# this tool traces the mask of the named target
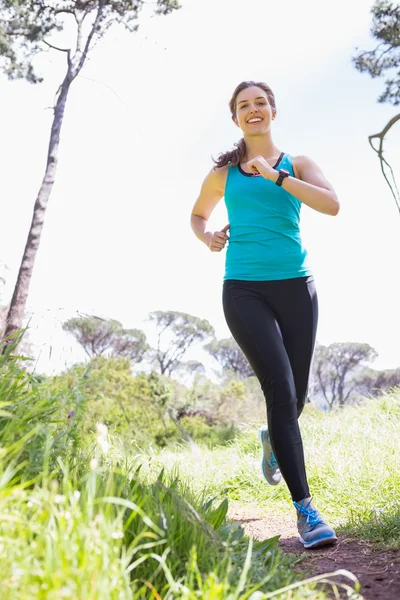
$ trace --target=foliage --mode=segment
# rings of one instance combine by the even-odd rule
[[[250,544],[241,527],[228,521],[228,497],[269,507],[278,517],[287,505],[295,518],[285,485],[270,489],[262,480],[259,467],[260,445],[257,437],[258,425],[251,426],[227,446],[212,450],[196,448],[173,453],[168,449],[147,456],[123,452],[115,447],[104,426],[98,429],[92,445],[79,442],[73,455],[68,444],[60,445],[50,469],[47,452],[42,454],[43,466],[32,483],[29,461],[19,461],[25,440],[21,435],[43,419],[43,406],[39,404],[48,383],[18,377],[21,368],[9,352],[1,358],[1,382],[8,380],[0,389],[0,407],[5,410],[3,401],[12,400],[17,417],[9,420],[8,440],[19,439],[20,445],[5,446],[5,438],[0,438],[0,511],[3,517],[0,556],[2,563],[2,599],[67,598],[95,597],[100,600],[195,599],[201,597],[223,600],[265,600],[269,597],[311,598],[315,600],[325,598],[324,591],[300,582],[293,566],[296,558],[283,555],[277,547],[277,537]],[[394,500],[399,495],[400,479],[397,457],[397,434],[400,424],[400,397],[393,393],[366,402],[360,407],[350,407],[324,414],[308,404],[301,418],[310,482],[317,505],[335,526],[341,525],[342,531],[389,544],[397,544],[398,506]],[[163,380],[158,374],[149,385],[143,377],[142,385],[152,387],[164,403]],[[24,419],[29,402],[18,411],[33,382],[36,386],[29,420]],[[90,362],[102,364],[114,361],[122,373],[127,369],[122,360],[97,357]],[[43,447],[52,447],[52,440],[42,439]],[[59,403],[66,409],[65,401],[59,395]],[[195,426],[204,427],[198,418]]]
[[[322,345],[317,345],[315,351],[313,362],[313,393],[321,396],[331,409],[335,404],[342,406],[350,400],[352,394],[356,389],[359,384],[357,377],[361,366],[375,359],[377,355],[376,351],[368,344],[354,342],[350,343],[333,343],[327,347]]]
[[[373,78],[387,75],[384,92],[378,98],[378,102],[389,102],[396,106],[400,104],[400,5],[392,3],[388,0],[377,0],[372,8],[373,22],[371,30],[372,36],[380,42],[374,50],[359,52],[353,59],[356,68],[361,72],[368,72]],[[386,136],[390,130],[400,119],[400,113],[392,117],[380,132],[368,136],[369,143],[379,157],[382,174],[388,185],[400,215],[400,196],[393,169],[385,157],[383,144]]]
[[[205,346],[206,349],[217,362],[223,370],[229,370],[240,377],[245,378],[253,376],[254,373],[247,359],[238,345],[232,337],[225,339],[217,340],[215,339]]]
[[[112,319],[107,320],[94,316],[78,317],[72,318],[63,323],[63,329],[72,334],[90,357],[94,356],[101,355],[107,352],[112,355],[127,357],[135,363],[140,363],[143,359],[149,347],[146,341],[146,337],[142,330],[134,329],[124,329],[119,321]]]
[[[181,424],[190,435],[199,443],[204,442],[208,447],[212,447],[220,445],[224,445],[235,438],[237,433],[235,426],[232,424],[228,424],[218,427],[208,424],[205,418],[201,416],[195,416],[191,417],[187,416],[181,419]]]
[[[195,344],[204,343],[208,339],[214,335],[214,329],[207,320],[196,317],[189,314],[175,311],[153,311],[149,317],[150,321],[154,322],[156,326],[158,342],[157,347],[153,352],[153,358],[161,373],[170,376],[175,371],[184,366],[182,359],[188,350]]]
[[[115,357],[106,358],[98,356],[93,358],[88,364],[79,364],[63,374],[49,379],[47,386],[52,393],[62,397],[81,382],[82,392],[86,399],[85,418],[79,426],[82,435],[87,439],[95,430],[97,422],[104,423],[109,429],[111,435],[116,435],[125,443],[134,441],[139,444],[153,440],[155,433],[159,431],[159,416],[156,410],[156,404],[161,395],[155,395],[153,379],[143,374],[133,378],[131,370],[130,362],[127,358]],[[70,406],[70,410],[74,410],[75,406]]]
[[[91,468],[82,463],[73,471],[61,463],[59,482],[43,473],[34,488],[25,489],[2,477],[0,489],[0,504],[3,522],[0,554],[2,562],[2,598],[7,599],[21,594],[28,600],[41,596],[41,590],[46,589],[46,598],[66,597],[81,598],[85,596],[100,598],[152,598],[154,590],[159,590],[163,597],[173,598],[182,581],[195,590],[209,574],[211,579],[221,580],[219,598],[225,598],[224,593],[236,588],[246,553],[254,560],[252,566],[248,565],[242,587],[246,589],[265,587],[265,581],[259,581],[259,574],[263,569],[269,573],[267,589],[273,589],[294,579],[288,567],[293,560],[283,558],[276,546],[277,538],[257,543],[248,552],[248,543],[240,526],[226,527],[227,501],[216,506],[201,494],[194,494],[183,482],[160,475],[155,483],[147,484],[140,481],[137,474],[91,460]],[[25,567],[28,561],[34,563],[35,569]],[[190,573],[193,568],[201,581]]]
[[[34,57],[48,46],[66,53],[76,75],[81,67],[86,54],[111,26],[119,24],[134,32],[137,28],[136,22],[143,4],[143,0],[30,0],[23,2],[16,0],[0,0],[0,55],[3,59],[0,65],[10,79],[24,78],[31,83],[38,83],[43,80],[35,71],[33,63]],[[48,38],[64,30],[73,17],[76,28],[76,46],[75,53],[72,48],[61,49],[48,42]],[[155,13],[166,14],[179,7],[177,0],[157,0]],[[87,22],[96,24],[86,39],[82,46],[83,29]]]
[[[360,536],[366,540],[372,539],[378,543],[399,545],[399,539],[394,539],[399,527],[395,520],[399,516],[400,470],[398,432],[400,428],[400,390],[394,390],[389,394],[382,394],[378,399],[368,399],[356,406],[346,406],[324,413],[311,404],[307,404],[300,418],[300,426],[304,445],[308,478],[315,505],[330,522],[345,535]],[[228,446],[210,450],[202,449],[201,455],[185,448],[178,454],[168,449],[161,450],[148,469],[170,468],[173,464],[196,490],[201,489],[219,499],[226,497],[242,506],[249,505],[256,512],[259,508],[268,520],[270,514],[282,519],[295,518],[289,493],[286,485],[269,487],[263,479],[260,466],[261,450],[258,434],[259,423],[248,425]]]
[[[227,501],[216,505],[202,494],[194,494],[185,483],[161,474],[154,483],[144,484],[136,473],[129,473],[103,463],[91,469],[82,464],[80,474],[63,467],[60,483],[43,476],[34,489],[23,490],[11,485],[0,488],[0,505],[3,521],[0,555],[2,562],[2,600],[20,597],[29,600],[40,598],[95,598],[99,600],[139,600],[208,597],[223,600],[248,597],[256,590],[274,591],[299,579],[291,567],[296,559],[284,556],[277,546],[278,537],[252,543],[247,540],[241,527],[226,523]]]
[[[222,443],[234,436],[235,428],[224,419],[208,422],[208,412],[188,414],[184,407],[188,405],[186,388],[178,383],[155,372],[148,374],[140,373],[133,377],[128,359],[119,357],[104,357],[96,356],[89,363],[76,365],[63,374],[48,379],[43,383],[42,392],[50,396],[57,396],[62,400],[64,408],[63,417],[66,420],[69,413],[76,410],[72,395],[78,387],[81,395],[85,399],[84,416],[74,427],[82,440],[90,440],[95,431],[97,423],[102,423],[107,427],[112,438],[118,438],[120,444],[126,447],[138,446],[145,449],[154,444],[161,446],[183,443],[188,441],[210,445]],[[198,420],[199,415],[204,421]],[[74,413],[72,421],[76,418]]]
[[[0,511],[2,515],[0,558],[2,565],[2,600],[48,598],[95,598],[99,600],[141,600],[208,597],[223,600],[247,599],[259,589],[259,598],[299,579],[291,567],[296,559],[284,556],[277,546],[278,537],[252,543],[247,540],[241,527],[227,521],[228,502],[225,498],[219,504],[202,492],[194,492],[181,477],[163,472],[151,480],[140,474],[138,456],[133,462],[125,455],[113,458],[113,448],[106,442],[107,429],[101,426],[91,459],[79,444],[72,456],[67,443],[58,448],[52,465],[37,444],[28,461],[23,458],[23,444],[35,437],[39,421],[52,421],[54,405],[65,404],[59,397],[56,403],[46,393],[42,403],[33,379],[20,369],[9,350],[0,357],[1,379],[0,398],[1,414],[0,445]],[[54,448],[51,427],[42,442],[45,448]],[[31,479],[31,459],[38,465],[35,481]],[[48,403],[48,413],[43,407]]]
[[[375,507],[369,507],[362,511],[352,514],[347,527],[351,534],[355,534],[369,541],[374,543],[378,546],[382,547],[383,545],[392,549],[400,549],[400,504],[398,497],[391,500],[388,497],[388,501],[385,506]]]
[[[367,51],[359,51],[353,59],[356,68],[361,72],[367,72],[373,78],[380,77],[387,74],[387,78],[385,81],[385,89],[378,99],[379,102],[389,102],[395,105],[400,104],[400,5],[386,0],[377,0],[372,8],[373,20],[371,30],[371,34],[379,43],[377,47],[373,50]]]
[[[368,396],[376,397],[385,392],[388,392],[397,386],[400,386],[400,368],[378,371],[370,368],[366,368],[361,373],[357,379],[357,392],[365,397]]]
[[[35,202],[30,226],[6,320],[5,338],[23,328],[24,313],[36,256],[39,246],[47,208],[56,177],[61,130],[71,86],[82,70],[94,46],[113,25],[121,25],[131,31],[136,31],[138,17],[145,0],[29,0],[25,2],[18,0],[0,0],[0,71],[4,71],[10,79],[24,78],[31,83],[38,83],[42,79],[35,71],[33,62],[35,55],[47,49],[63,54],[65,59],[65,72],[56,94],[45,170]],[[155,13],[166,14],[179,7],[176,0],[155,0]],[[68,47],[59,47],[53,38],[65,29],[72,34]]]
[[[243,380],[232,377],[228,377],[219,385],[200,375],[195,378],[191,387],[185,395],[186,404],[178,410],[180,415],[191,414],[196,411],[213,423],[233,423],[238,427],[244,422],[265,419],[266,415],[265,401],[261,391],[259,383],[255,376]]]
[[[50,471],[54,467],[60,454],[74,454],[81,443],[78,431],[78,426],[84,412],[85,399],[81,392],[81,386],[78,381],[62,398],[43,387],[42,378],[28,372],[22,365],[27,360],[12,353],[19,341],[12,340],[8,345],[6,352],[0,355],[0,448],[10,448],[8,459],[17,456],[22,463],[26,460],[25,473],[28,478],[36,477],[42,469],[45,460]],[[69,422],[67,415],[70,402],[75,406],[75,418],[73,423]]]

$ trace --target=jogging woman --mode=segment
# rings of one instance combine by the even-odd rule
[[[229,105],[234,123],[242,130],[243,137],[232,150],[220,155],[205,179],[191,215],[191,224],[196,236],[214,252],[220,252],[228,242],[223,289],[223,307],[226,320],[232,335],[246,356],[259,381],[266,400],[268,426],[261,428],[260,435],[263,450],[262,469],[265,479],[272,485],[278,484],[283,477],[289,489],[297,514],[297,524],[301,542],[308,548],[334,543],[337,539],[335,532],[323,519],[313,504],[306,476],[303,448],[298,420],[306,401],[310,367],[315,344],[318,314],[318,301],[313,277],[299,231],[300,210],[302,203],[324,214],[336,215],[340,209],[335,191],[315,162],[305,156],[292,156],[282,151],[272,140],[271,125],[277,113],[274,95],[269,86],[262,82],[247,81],[239,84],[234,92]],[[207,231],[207,222],[215,206],[224,196],[230,225],[214,233]]]

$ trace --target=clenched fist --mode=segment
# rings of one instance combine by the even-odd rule
[[[225,246],[228,239],[227,231],[229,230],[230,226],[228,223],[222,230],[214,232],[209,239],[208,246],[212,252],[220,252]]]

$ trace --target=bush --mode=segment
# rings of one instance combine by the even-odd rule
[[[12,354],[12,344],[6,352],[0,356],[0,447],[7,448],[7,460],[14,462],[18,460],[26,465],[23,472],[26,479],[31,480],[41,472],[45,462],[49,471],[55,468],[59,454],[74,453],[80,444],[78,430],[76,426],[83,411],[79,410],[84,399],[78,385],[70,391],[70,398],[53,393],[47,389],[43,378],[30,374],[25,368],[26,359]],[[68,403],[73,401],[76,407],[77,417],[72,425],[68,420]]]
[[[155,444],[161,447],[192,441],[205,444],[210,447],[225,443],[234,438],[236,429],[229,421],[216,416],[207,404],[203,406],[201,395],[194,401],[193,395],[175,382],[156,373],[132,375],[130,363],[126,358],[115,358],[95,357],[87,364],[76,365],[61,375],[50,378],[43,384],[42,391],[49,398],[59,397],[62,419],[66,420],[73,410],[76,434],[82,438],[91,439],[98,421],[107,426],[111,436],[118,437],[122,445],[128,446],[134,444],[142,448]],[[236,388],[240,383],[232,382],[221,390],[221,397],[225,403],[228,393],[240,395]],[[214,384],[207,382],[206,387],[213,388]],[[77,399],[79,399],[81,411],[78,410]],[[188,402],[189,397],[192,407]]]

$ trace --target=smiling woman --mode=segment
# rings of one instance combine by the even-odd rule
[[[302,441],[298,420],[307,398],[309,374],[315,344],[318,316],[318,301],[313,276],[308,264],[308,255],[300,237],[300,210],[303,203],[322,213],[336,215],[340,207],[335,192],[315,162],[304,156],[293,157],[283,151],[272,141],[271,126],[277,114],[274,94],[265,82],[244,81],[236,87],[229,104],[232,120],[244,135],[232,150],[220,155],[204,181],[191,215],[191,225],[196,236],[214,252],[219,252],[228,244],[222,299],[226,321],[234,338],[246,356],[259,381],[266,400],[268,424],[260,429],[262,450],[262,473],[269,484],[278,485],[283,477],[289,488],[296,511],[300,540],[307,549],[333,543],[337,540],[334,529],[326,524],[312,503],[306,475]],[[207,231],[207,222],[216,205],[224,195],[230,224],[215,233]]]
[[[251,91],[247,84],[253,82],[242,82],[236,89],[229,103],[230,108],[233,121],[242,129],[243,133],[251,135],[253,128],[245,126],[259,123],[263,123],[262,128],[268,127],[272,119],[274,120],[276,113],[276,106],[275,97],[270,87],[263,82],[259,82],[257,86],[254,86],[253,93],[257,95],[251,99]],[[227,165],[232,166],[238,165],[244,158],[246,154],[246,143],[243,137],[236,145],[236,149],[221,154],[215,162],[217,167],[221,168]],[[253,103],[254,109],[257,111],[256,116],[248,113],[249,103]],[[246,96],[243,100],[237,101],[238,96],[243,92]],[[259,95],[261,89],[263,94]],[[247,114],[247,122],[245,117]]]

